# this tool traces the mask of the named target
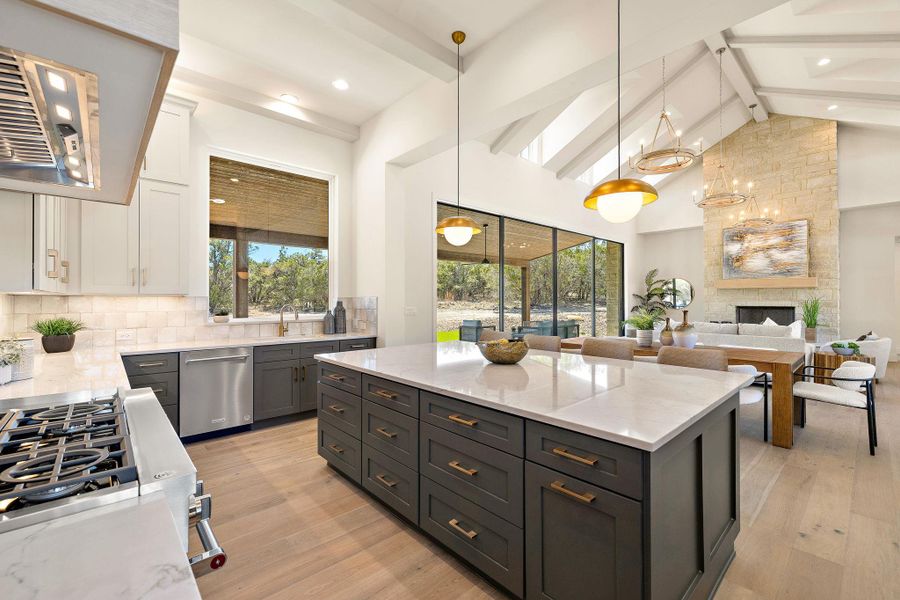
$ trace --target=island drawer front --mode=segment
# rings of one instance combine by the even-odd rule
[[[642,467],[643,453],[638,450],[575,432],[528,420],[526,428],[526,459],[541,464],[566,474],[617,492],[638,500],[643,496],[643,471]]]
[[[128,376],[145,375],[160,373],[174,372],[178,372],[179,368],[179,353],[166,353],[164,354],[134,355],[127,355],[122,358],[125,369]]]
[[[524,419],[451,398],[424,391],[422,393],[421,420],[431,424],[520,457],[524,457]]]
[[[389,409],[364,398],[363,403],[362,426],[362,439],[367,444],[409,468],[418,471],[418,420]]]
[[[319,384],[317,390],[317,414],[320,421],[324,421],[357,439],[361,439],[361,398],[325,385]]]
[[[335,387],[355,395],[359,396],[361,387],[361,373],[320,361],[319,372],[319,382]]]
[[[457,555],[467,561],[518,597],[523,597],[524,577],[524,535],[523,530],[495,516],[489,512],[425,477],[420,477],[420,527],[449,548]]]
[[[419,476],[417,472],[404,466],[364,443],[362,449],[362,486],[387,505],[414,523],[418,525],[418,492]]]
[[[362,396],[369,400],[415,418],[419,417],[419,390],[408,386],[384,379],[363,374],[362,381]]]
[[[339,351],[339,341],[333,341],[311,342],[300,344],[300,358],[310,358],[317,354],[332,353]]]
[[[375,348],[375,341],[372,337],[363,339],[341,340],[339,343],[339,351],[343,352],[364,349]]]
[[[258,346],[254,348],[254,364],[291,360],[300,358],[300,344],[280,344],[278,345]]]
[[[172,372],[170,373],[161,373],[149,375],[138,375],[129,377],[129,384],[132,389],[145,388],[150,388],[162,406],[178,405],[178,391],[179,389],[178,372]]]
[[[452,491],[520,527],[523,523],[523,460],[503,452],[422,422],[420,433],[420,472]]]
[[[361,442],[327,423],[320,420],[318,424],[318,454],[325,459],[334,467],[342,472],[355,482],[361,485],[361,468],[362,464],[361,451]]]

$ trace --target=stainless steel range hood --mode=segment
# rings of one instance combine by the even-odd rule
[[[0,188],[123,204],[129,204],[150,135],[178,52],[178,0],[27,0],[0,0]]]

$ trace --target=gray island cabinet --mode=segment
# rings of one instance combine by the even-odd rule
[[[711,597],[734,554],[734,542],[739,530],[738,391],[748,378],[742,375],[533,351],[516,366],[487,364],[472,344],[452,342],[319,355],[318,452],[331,466],[515,596],[530,599],[697,599]]]

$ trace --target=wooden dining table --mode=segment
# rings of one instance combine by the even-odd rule
[[[753,348],[705,345],[697,345],[702,349],[719,349],[725,351],[730,365],[753,365],[758,371],[772,373],[772,445],[790,449],[793,444],[793,428],[800,425],[800,402],[795,403],[793,397],[794,372],[805,363],[805,353]],[[580,350],[586,336],[563,339],[561,343],[563,350]],[[661,346],[657,341],[648,347],[635,346],[635,356],[656,356]]]

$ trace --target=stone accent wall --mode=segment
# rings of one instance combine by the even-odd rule
[[[809,221],[810,275],[818,278],[818,287],[814,289],[719,289],[714,286],[722,277],[723,249],[723,229],[732,225],[748,204],[725,208],[704,210],[705,300],[706,319],[734,321],[736,305],[796,306],[799,319],[799,304],[804,298],[815,295],[824,298],[821,322],[826,328],[825,335],[836,334],[839,327],[839,219],[837,187],[837,130],[835,121],[770,114],[769,119],[761,123],[751,120],[725,139],[724,158],[728,176],[739,180],[739,189],[746,190],[746,181],[752,181],[760,209],[779,210],[781,221],[805,219]],[[711,186],[720,157],[718,145],[707,150],[703,156],[704,183]]]

